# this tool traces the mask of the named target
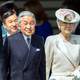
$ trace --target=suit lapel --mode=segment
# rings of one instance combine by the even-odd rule
[[[17,38],[18,39],[16,43],[20,46],[19,47],[20,50],[18,55],[19,55],[23,64],[24,67],[25,61],[28,57],[29,53],[29,49],[27,43],[26,45],[26,41],[25,41],[23,36],[22,33],[20,33]]]
[[[31,41],[30,49],[29,50],[27,55],[25,56],[28,58],[25,59],[24,68],[23,69],[27,68],[27,67],[30,63],[31,62],[36,50],[36,48],[34,46],[36,41],[35,36],[32,36]]]

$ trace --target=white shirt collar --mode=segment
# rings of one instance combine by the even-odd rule
[[[23,36],[27,44],[27,39],[28,37],[31,38],[31,36],[26,36],[28,35],[23,34]]]
[[[6,28],[5,24],[3,22],[3,26],[4,28],[7,32],[7,36],[10,36],[10,34],[8,30]]]

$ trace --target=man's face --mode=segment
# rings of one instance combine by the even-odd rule
[[[20,28],[22,33],[28,36],[31,36],[33,33],[34,35],[36,22],[35,19],[31,16],[23,16],[22,18],[21,16]]]
[[[18,15],[14,14],[8,17],[4,20],[4,25],[5,25],[7,30],[11,33],[15,33],[18,29],[18,25],[17,16]]]

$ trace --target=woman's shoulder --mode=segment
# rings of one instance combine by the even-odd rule
[[[80,44],[80,35],[72,35],[72,39],[76,41],[76,42]]]
[[[72,38],[79,39],[80,39],[80,35],[72,35]]]
[[[46,40],[53,41],[54,41],[58,38],[58,34],[54,35],[51,35],[46,38]]]

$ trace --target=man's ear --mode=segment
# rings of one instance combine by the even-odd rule
[[[21,21],[22,20],[18,19],[18,25],[20,26]]]

